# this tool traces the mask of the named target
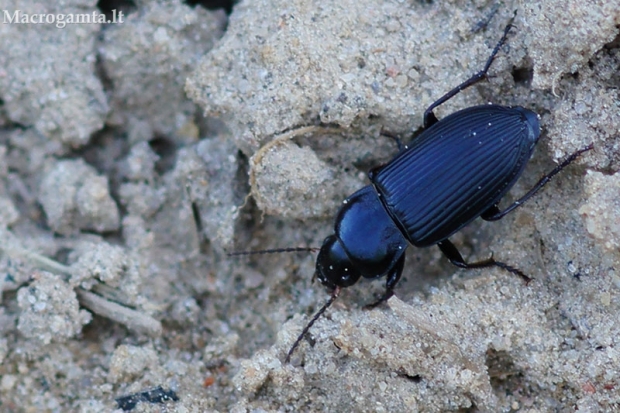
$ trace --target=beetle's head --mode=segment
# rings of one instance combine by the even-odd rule
[[[316,260],[316,273],[320,282],[327,287],[332,290],[338,287],[348,287],[356,283],[362,274],[353,266],[349,257],[343,248],[341,243],[335,235],[331,235],[325,239]]]

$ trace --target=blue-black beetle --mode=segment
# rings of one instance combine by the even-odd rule
[[[437,244],[453,263],[466,268],[474,267],[479,268],[481,263],[466,264],[447,238],[477,218],[496,219],[498,202],[518,179],[531,155],[540,134],[539,120],[535,113],[520,107],[513,108],[493,105],[471,107],[454,113],[423,131],[408,149],[400,152],[389,164],[369,172],[370,184],[345,200],[336,217],[335,234],[326,238],[318,256],[316,265],[318,280],[330,288],[351,286],[361,277],[374,278],[387,275],[387,289],[389,294],[400,277],[407,246],[425,247]],[[497,265],[528,278],[517,270],[499,262],[487,259],[482,266]]]
[[[332,290],[332,296],[305,327],[286,357],[287,361],[308,330],[340,293],[340,289],[355,284],[361,277],[370,278],[387,277],[385,294],[372,307],[390,298],[404,268],[405,251],[409,244],[419,247],[437,245],[452,263],[462,268],[479,268],[497,266],[520,276],[527,282],[531,279],[519,270],[492,258],[468,264],[448,238],[478,217],[491,221],[499,219],[523,203],[544,186],[552,177],[592,146],[576,151],[544,177],[524,196],[501,212],[497,204],[519,178],[531,156],[540,135],[539,117],[536,113],[521,107],[508,107],[491,104],[466,108],[438,121],[432,110],[463,90],[485,78],[489,68],[506,39],[512,25],[511,20],[482,70],[440,98],[424,112],[424,131],[414,139],[410,146],[403,148],[398,139],[400,152],[392,161],[369,172],[370,184],[356,192],[345,200],[336,217],[334,234],[325,239],[316,260],[316,275],[321,283]]]

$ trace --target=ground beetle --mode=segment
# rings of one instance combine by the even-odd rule
[[[514,17],[505,28],[502,38],[492,52],[483,69],[432,104],[424,113],[424,129],[407,148],[396,138],[401,150],[393,160],[369,173],[370,184],[347,198],[336,216],[334,233],[325,239],[316,260],[316,275],[321,283],[332,290],[332,296],[306,326],[288,353],[286,362],[313,324],[338,296],[342,288],[355,284],[361,277],[370,278],[387,277],[385,294],[371,308],[391,297],[404,268],[405,251],[409,244],[419,247],[437,245],[447,258],[458,267],[469,269],[496,266],[520,276],[527,282],[531,279],[519,270],[492,258],[468,264],[448,238],[478,217],[488,221],[497,220],[522,204],[544,186],[552,177],[592,146],[576,151],[544,177],[524,196],[501,212],[497,204],[519,178],[531,156],[540,135],[539,116],[535,113],[521,107],[508,107],[491,104],[467,108],[452,114],[439,121],[432,111],[463,90],[484,79],[496,55],[506,40]]]

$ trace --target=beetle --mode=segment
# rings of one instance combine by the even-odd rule
[[[497,54],[505,42],[514,20],[513,16],[486,62],[484,68],[437,100],[426,109],[423,120],[423,130],[408,147],[403,147],[398,138],[388,135],[397,141],[400,151],[389,163],[369,171],[369,184],[345,199],[335,218],[334,234],[326,237],[316,259],[316,276],[321,283],[332,291],[329,301],[320,309],[306,326],[287,354],[286,362],[313,324],[337,298],[341,290],[354,284],[362,277],[372,279],[386,276],[385,293],[371,308],[389,299],[402,274],[405,262],[405,251],[410,244],[416,247],[427,247],[437,245],[450,262],[461,268],[470,269],[496,266],[521,277],[528,283],[531,279],[518,269],[492,258],[470,263],[465,261],[456,247],[449,241],[449,237],[479,217],[488,221],[498,220],[522,204],[548,183],[550,179],[592,146],[576,151],[545,176],[525,195],[502,211],[498,206],[499,202],[517,181],[523,172],[540,137],[539,116],[533,111],[520,107],[510,107],[491,104],[471,107],[456,112],[439,121],[432,111],[462,91],[484,79]]]

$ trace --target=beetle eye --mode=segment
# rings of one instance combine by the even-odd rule
[[[340,242],[334,234],[325,239],[317,258],[316,267],[317,277],[322,284],[331,289],[337,287],[347,287],[353,285],[360,278],[361,274],[351,265],[351,261],[342,247]]]

